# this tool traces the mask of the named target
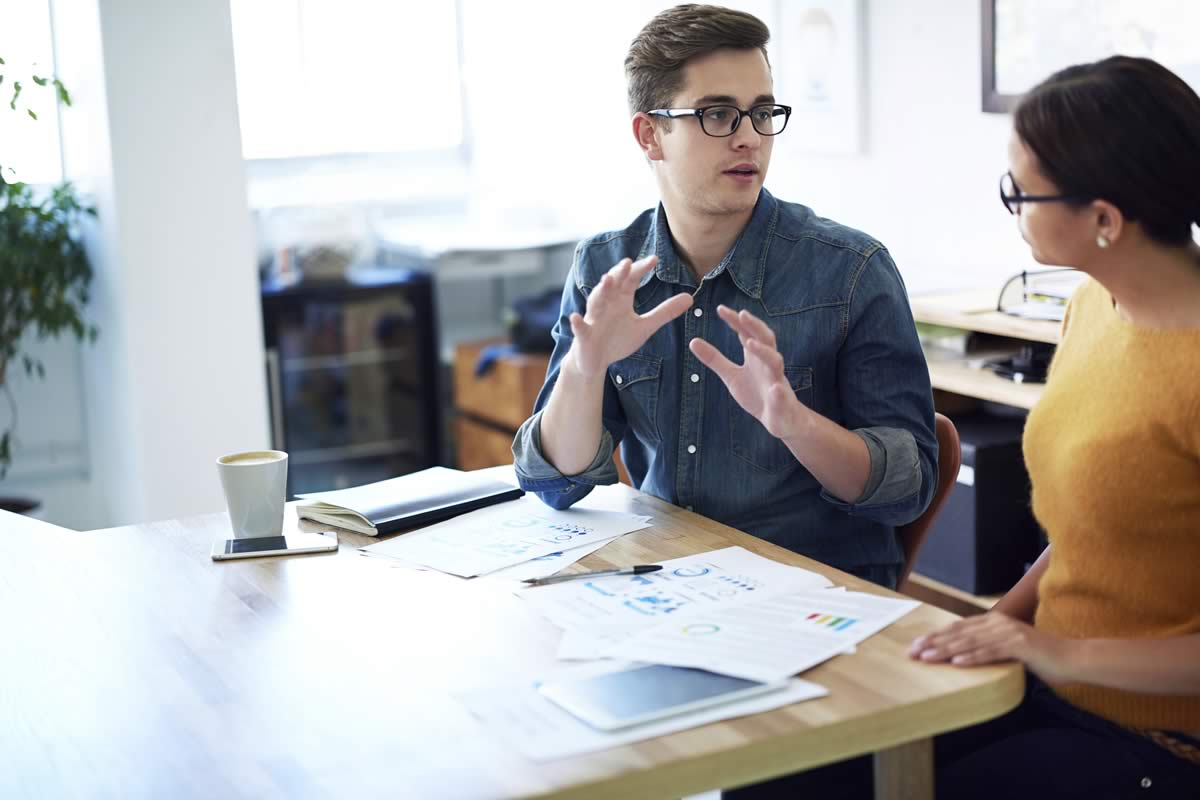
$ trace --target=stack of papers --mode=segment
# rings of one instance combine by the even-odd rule
[[[847,651],[917,607],[920,603],[831,588],[831,582],[819,573],[779,564],[737,546],[664,562],[662,571],[645,575],[597,578],[521,590],[518,594],[565,631],[558,657],[566,659],[612,658],[699,668],[760,681],[781,680]]]
[[[785,679],[854,648],[859,643],[911,611],[919,602],[886,598],[838,589],[811,589],[692,614],[672,624],[657,625],[607,647],[604,652],[607,657],[634,659],[669,665],[701,668],[748,679],[769,682]]]
[[[527,497],[465,514],[444,522],[386,541],[360,548],[364,554],[395,559],[405,564],[421,566],[464,577],[492,575],[519,580],[550,575],[626,533],[650,527],[651,517],[589,508],[584,503],[565,510],[550,509],[536,497]]]

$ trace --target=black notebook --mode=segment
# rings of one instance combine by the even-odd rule
[[[432,467],[418,472],[357,487],[334,491],[298,495],[304,500],[297,507],[300,517],[371,536],[375,536],[442,520],[476,509],[521,497],[524,492],[508,483],[474,473],[439,467]]]

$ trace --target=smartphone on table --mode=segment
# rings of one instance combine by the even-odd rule
[[[320,533],[296,533],[279,536],[247,538],[235,538],[213,541],[212,560],[223,560],[308,553],[333,552],[338,549],[337,532],[329,531]]]

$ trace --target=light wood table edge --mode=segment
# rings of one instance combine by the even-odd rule
[[[962,616],[968,616],[983,613],[991,609],[1003,595],[975,595],[913,571],[900,591],[905,595]]]
[[[920,747],[914,749],[909,746],[932,741],[933,736],[990,720],[1014,709],[1024,697],[1024,671],[1016,665],[980,668],[1003,673],[1001,680],[988,685],[986,691],[974,687],[943,695],[916,708],[900,705],[883,714],[873,714],[868,727],[856,719],[821,727],[821,738],[815,747],[809,729],[775,737],[767,746],[759,741],[713,754],[707,753],[650,769],[628,772],[591,782],[522,797],[561,800],[623,800],[627,798],[676,798],[720,788],[727,789],[756,783],[862,755],[885,752],[889,771],[909,772],[909,756],[920,756]],[[952,708],[960,715],[964,709],[963,695],[972,697],[965,705],[971,712],[967,721],[961,717],[952,727],[942,724],[945,710]],[[911,731],[917,724],[926,735],[914,737]]]

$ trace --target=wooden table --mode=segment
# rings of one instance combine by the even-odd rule
[[[451,696],[458,689],[524,679],[554,668],[559,631],[496,583],[404,569],[359,555],[354,547],[371,539],[343,533],[340,553],[214,563],[209,558],[212,539],[227,535],[227,517],[218,514],[90,532],[0,527],[0,613],[5,639],[0,666],[0,797],[168,797],[667,798],[752,782],[876,750],[880,797],[929,797],[932,735],[997,716],[1020,702],[1024,675],[1016,664],[968,670],[914,663],[905,656],[911,639],[952,619],[952,615],[925,605],[858,648],[804,674],[831,691],[828,697],[586,756],[537,765],[488,735]],[[655,527],[629,535],[581,562],[581,568],[656,561],[736,544],[782,562],[814,569],[853,589],[879,591],[866,583],[618,484],[593,493],[609,507],[653,516]],[[289,510],[287,526],[316,529]]]

